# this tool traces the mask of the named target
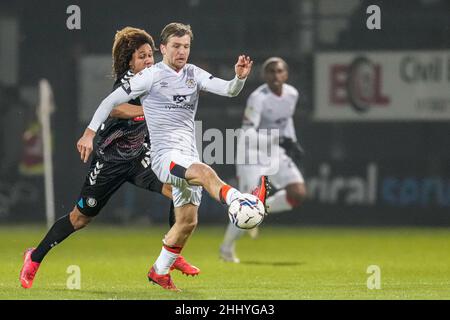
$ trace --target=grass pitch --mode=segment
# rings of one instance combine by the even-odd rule
[[[450,229],[381,228],[293,228],[262,226],[260,236],[254,240],[245,235],[236,246],[242,264],[225,263],[218,259],[218,250],[226,227],[199,226],[183,252],[186,259],[201,268],[201,274],[197,277],[187,277],[176,271],[172,273],[175,284],[184,291],[179,293],[169,292],[149,283],[146,276],[147,271],[160,252],[161,241],[167,227],[105,227],[93,225],[74,234],[52,250],[44,260],[34,282],[33,288],[25,290],[20,287],[18,276],[22,263],[22,253],[25,248],[37,245],[45,232],[45,227],[0,227],[0,299],[218,299],[272,300],[285,299],[450,299]],[[81,290],[68,290],[66,282],[71,275],[66,272],[70,265],[79,266],[81,271]],[[367,289],[368,274],[367,268],[373,264],[380,268],[381,289]]]

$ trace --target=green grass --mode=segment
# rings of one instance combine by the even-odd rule
[[[25,290],[20,287],[18,277],[22,262],[22,253],[25,248],[37,245],[46,230],[42,227],[0,227],[0,299],[243,299],[261,299],[265,300],[294,299],[450,299],[450,229],[380,228],[288,228],[263,226],[259,238],[253,240],[246,236],[242,238],[237,247],[241,264],[224,263],[218,259],[218,250],[225,227],[199,226],[183,252],[184,256],[203,270],[199,277],[186,277],[175,271],[172,273],[175,284],[184,291],[179,293],[169,292],[149,283],[146,277],[147,270],[157,257],[161,248],[161,240],[166,229],[162,227],[104,227],[92,225],[70,237],[51,251],[42,264],[32,289]],[[81,290],[70,290],[65,286],[69,275],[66,271],[69,265],[78,265],[81,269]],[[381,270],[381,290],[369,290],[366,284],[369,276],[366,272],[368,265],[378,265]]]

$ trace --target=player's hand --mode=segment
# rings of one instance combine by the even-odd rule
[[[279,146],[285,149],[286,153],[296,164],[301,163],[302,160],[304,156],[305,152],[301,145],[297,142],[294,141],[290,138],[284,137],[282,137],[281,136]]]
[[[237,62],[235,66],[235,72],[238,78],[242,79],[246,78],[249,74],[251,70],[253,62],[250,58],[250,57],[244,55],[240,55]]]
[[[80,153],[81,159],[85,164],[93,150],[93,140],[95,136],[96,132],[92,130],[88,128],[87,128],[84,133],[82,137],[78,140],[77,147],[77,148]]]

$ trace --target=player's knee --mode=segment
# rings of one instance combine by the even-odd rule
[[[81,229],[85,227],[91,222],[92,218],[83,214],[75,207],[70,214],[70,220],[75,230],[77,230]]]
[[[204,182],[208,181],[214,178],[216,175],[215,171],[209,166],[203,163],[196,163],[194,164],[193,164],[189,167],[187,172],[186,177],[188,181],[192,179],[193,180]]]
[[[294,207],[299,207],[305,200],[307,195],[305,185],[303,184],[297,184],[299,185],[295,185],[295,187],[287,189],[287,198],[290,204]]]

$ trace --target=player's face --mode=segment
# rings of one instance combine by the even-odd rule
[[[152,49],[150,45],[148,44],[144,44],[138,48],[133,54],[129,64],[130,68],[133,73],[137,73],[144,69],[144,68],[152,66],[154,63],[154,58]]]
[[[268,65],[264,74],[264,79],[271,89],[280,89],[285,82],[287,81],[288,77],[288,72],[286,68],[282,62],[275,62],[277,63],[272,63]]]
[[[163,55],[163,61],[172,68],[177,71],[181,70],[187,62],[190,52],[191,39],[189,35],[185,35],[180,37],[173,36],[169,38],[167,44],[165,45],[162,44],[160,48]]]

